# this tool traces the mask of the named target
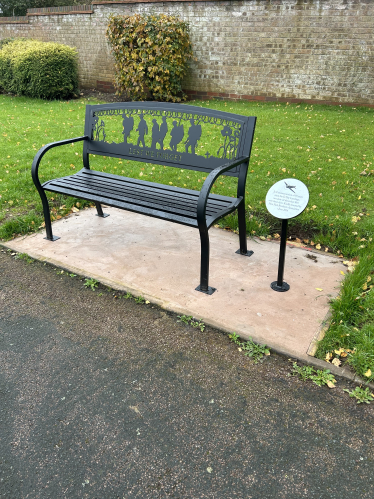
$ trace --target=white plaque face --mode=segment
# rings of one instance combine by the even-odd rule
[[[268,210],[272,215],[280,219],[288,219],[293,218],[303,212],[307,205],[309,200],[309,193],[308,189],[304,183],[294,178],[289,179],[283,179],[274,184],[267,193],[265,202]]]

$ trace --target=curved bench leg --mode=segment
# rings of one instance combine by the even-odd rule
[[[245,207],[243,201],[238,207],[238,221],[239,235],[240,249],[235,252],[237,253],[246,256],[251,256],[253,253],[253,251],[248,251],[247,248],[246,226],[245,213]]]
[[[99,202],[95,202],[95,204],[97,211],[97,216],[104,218],[110,216],[109,214],[105,213],[102,211],[102,207],[100,203]]]
[[[210,250],[208,229],[207,228],[204,230],[200,230],[201,252],[201,257],[200,280],[200,285],[196,288],[196,290],[210,295],[213,294],[216,289],[211,287],[208,285],[209,277],[209,254]]]
[[[44,191],[39,191],[43,207],[43,211],[45,223],[46,235],[45,239],[52,241],[54,241],[60,239],[60,237],[56,236],[53,235],[52,230],[49,205],[45,192]]]

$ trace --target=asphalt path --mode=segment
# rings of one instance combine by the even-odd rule
[[[2,251],[0,255],[0,499],[23,499],[212,498],[260,498],[357,499],[374,497],[373,451],[374,405],[358,404],[342,390],[355,386],[339,378],[337,388],[330,390],[289,376],[291,364],[288,359],[273,354],[258,365],[240,353],[225,334],[208,327],[203,331],[178,321],[178,317],[152,305],[121,297],[108,288],[86,289],[81,279],[39,262],[30,263]]]

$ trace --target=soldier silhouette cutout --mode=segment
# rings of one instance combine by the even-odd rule
[[[182,140],[184,135],[184,129],[183,124],[178,126],[177,121],[173,121],[173,127],[170,133],[171,137],[170,144],[169,144],[171,149],[175,151],[177,150],[178,143],[179,144]]]
[[[124,142],[127,143],[127,140],[134,126],[134,120],[132,116],[126,116],[126,114],[123,114],[123,131],[122,133],[124,137]]]
[[[185,152],[188,153],[188,150],[191,146],[191,153],[195,155],[195,149],[198,141],[201,137],[202,132],[201,125],[199,124],[195,124],[193,119],[190,120],[191,125],[188,131],[188,137],[186,141],[185,142]]]
[[[168,130],[168,126],[166,120],[166,118],[167,117],[163,116],[161,125],[160,126],[159,135],[159,139],[158,141],[160,145],[161,150],[165,149],[164,148],[164,140]]]
[[[159,126],[156,119],[153,119],[152,121],[153,125],[152,130],[152,146],[151,144],[152,149],[156,149],[156,144],[159,143],[159,137],[160,131]]]
[[[138,142],[137,140],[137,146],[141,145],[139,144],[142,143],[143,145],[144,148],[145,146],[144,137],[147,133],[148,135],[148,127],[143,115],[142,113],[140,116],[140,121],[137,130],[135,130],[139,132]]]
[[[161,150],[163,150],[164,146],[164,140],[168,130],[167,122],[166,121],[166,117],[164,117],[163,116],[161,125],[159,126],[156,119],[152,120],[153,124],[152,131],[152,148],[156,149],[156,145],[159,144]]]

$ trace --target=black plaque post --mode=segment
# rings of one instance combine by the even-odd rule
[[[282,292],[288,291],[290,288],[289,284],[283,280],[284,272],[284,268],[286,248],[287,233],[288,223],[288,219],[282,219],[281,236],[279,257],[278,272],[278,276],[277,281],[273,281],[271,284],[271,288],[275,291]]]
[[[272,282],[270,286],[274,291],[283,292],[290,290],[290,286],[287,282],[283,281],[285,261],[288,221],[301,213],[307,205],[309,198],[309,193],[307,187],[300,181],[294,178],[289,179],[283,179],[279,181],[270,188],[267,194],[265,202],[268,210],[272,215],[282,220],[281,236],[279,257],[278,274],[277,281]]]

